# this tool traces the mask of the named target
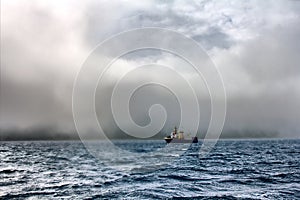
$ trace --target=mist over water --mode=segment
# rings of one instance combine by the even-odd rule
[[[299,138],[300,129],[299,124],[300,113],[299,72],[299,42],[300,26],[299,15],[300,5],[299,1],[250,1],[244,2],[234,1],[229,4],[215,0],[186,2],[182,1],[150,1],[146,2],[136,1],[132,4],[119,1],[100,2],[93,0],[75,3],[68,0],[58,3],[47,1],[4,1],[1,5],[1,102],[0,137],[6,139],[64,139],[77,137],[72,115],[72,88],[77,75],[90,52],[100,43],[115,34],[137,28],[155,27],[173,30],[193,39],[202,46],[214,62],[222,75],[227,95],[227,115],[223,135],[227,137],[285,137]],[[111,81],[118,76],[120,71],[131,69],[134,64],[151,63],[182,67],[183,74],[190,76],[195,75],[183,61],[169,54],[165,54],[160,51],[139,51],[139,53],[122,57],[118,60],[116,70],[106,78]],[[202,116],[210,119],[209,102],[205,102],[201,107]],[[115,133],[115,127],[109,120],[105,126],[110,132]],[[148,75],[154,77],[161,76],[168,79],[168,75],[157,72]],[[208,122],[205,118],[199,122],[205,132]],[[142,119],[136,122],[144,125],[147,121],[147,116],[143,115]],[[148,73],[140,73],[140,77],[133,79],[127,83],[134,82]],[[110,51],[116,51],[124,46],[118,44]],[[164,94],[157,93],[159,98],[165,98]],[[43,134],[37,132],[36,129],[43,129]],[[90,119],[86,118],[83,123],[89,123]],[[89,87],[90,83],[88,78],[85,84]],[[80,98],[85,98],[85,94],[81,93]],[[107,88],[113,87],[107,82]],[[98,131],[89,129],[87,124],[87,131]],[[174,124],[178,119],[172,119]],[[103,91],[104,96],[109,93]],[[202,92],[201,96],[208,96]],[[135,117],[140,118],[138,112]],[[190,54],[189,49],[184,50]],[[169,43],[167,38],[164,42]]]
[[[161,199],[189,197],[196,197],[200,199],[281,199],[293,199],[300,198],[300,151],[300,140],[220,140],[207,157],[199,159],[198,154],[200,144],[193,144],[189,149],[182,149],[181,144],[177,145],[176,149],[187,151],[181,157],[175,150],[167,155],[164,154],[137,159],[133,157],[107,156],[105,160],[100,160],[90,155],[81,143],[72,141],[51,142],[0,142],[0,198],[6,199],[33,198],[62,199],[100,199],[104,198],[115,199],[119,198],[132,199]],[[128,150],[139,152],[151,152],[155,148],[164,147],[165,143],[161,141],[144,142],[140,141],[119,141],[119,145]],[[164,158],[175,157],[172,163],[164,163]],[[109,155],[109,149],[102,148],[102,153]],[[154,161],[149,165],[143,165],[150,160]]]

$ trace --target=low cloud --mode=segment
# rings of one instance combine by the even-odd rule
[[[299,23],[300,3],[296,1],[260,1],[238,2],[233,1],[229,4],[218,1],[206,1],[186,3],[185,1],[159,2],[154,1],[129,3],[121,1],[89,1],[73,3],[66,1],[56,3],[36,1],[32,2],[3,0],[1,4],[1,119],[0,123],[1,139],[77,139],[72,113],[72,94],[73,84],[82,64],[95,46],[100,42],[114,34],[134,28],[149,27],[160,27],[178,31],[194,39],[201,44],[211,57],[222,74],[227,94],[228,111],[222,137],[226,138],[255,137],[300,137],[299,119],[300,85],[299,57],[300,47],[299,38],[300,32]],[[134,98],[143,102],[132,105],[133,119],[139,124],[144,125],[148,123],[147,108],[148,104],[158,101],[166,106],[171,116],[158,139],[165,132],[169,132],[171,128],[179,119],[180,112],[175,111],[178,106],[165,90],[156,88],[147,90],[154,96],[149,102],[144,102],[142,93]],[[123,67],[125,71],[134,65],[152,62],[172,66],[182,66],[182,72],[193,78],[193,72],[188,70],[189,66],[181,62],[175,56],[157,51],[144,51],[120,59],[116,65]],[[204,134],[208,126],[211,112],[207,91],[200,100],[202,109],[200,124],[200,135]],[[103,120],[106,129],[115,138],[120,137],[120,131],[110,116]],[[112,71],[111,82],[120,75],[118,70]],[[106,89],[110,90],[113,84],[107,81]],[[87,121],[87,132],[96,130],[88,130],[88,118]],[[153,78],[160,76],[153,73]],[[200,85],[199,90],[204,89]]]

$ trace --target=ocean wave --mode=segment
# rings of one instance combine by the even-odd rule
[[[199,146],[194,145],[182,155],[177,157],[177,152],[173,151],[166,154],[143,154],[142,160],[133,156],[129,158],[107,156],[105,162],[90,155],[86,152],[83,145],[77,142],[17,142],[3,143],[0,147],[1,156],[6,159],[1,160],[0,177],[0,199],[23,199],[29,198],[64,199],[169,199],[298,199],[300,192],[299,186],[300,178],[300,154],[295,154],[295,149],[300,149],[300,140],[287,141],[282,140],[278,141],[256,142],[247,141],[247,148],[240,148],[244,146],[243,141],[229,142],[223,141],[219,142],[208,156],[200,159],[198,155]],[[144,147],[151,151],[151,143],[144,144],[140,140],[136,146],[132,141],[128,145],[131,149],[138,145],[138,149]],[[273,146],[277,146],[271,151],[267,150]],[[171,157],[170,162],[165,162],[167,158]],[[126,148],[126,141],[121,144]],[[160,141],[154,147],[161,145]]]

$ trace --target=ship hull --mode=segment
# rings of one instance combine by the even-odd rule
[[[172,138],[174,139],[170,138],[165,138],[166,143],[198,143],[198,139],[199,138],[195,137],[191,139],[182,139]]]

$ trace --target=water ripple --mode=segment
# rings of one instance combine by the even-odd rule
[[[139,161],[133,157],[107,157],[105,163],[91,156],[80,142],[0,142],[0,198],[7,199],[39,198],[54,199],[141,199],[276,199],[298,199],[300,192],[300,140],[256,140],[235,141],[219,141],[215,148],[208,157],[199,159],[198,155],[199,145],[192,145],[181,157],[176,157],[176,152],[167,155],[177,158],[171,163],[167,164],[161,161],[165,159],[166,154],[145,154]],[[151,142],[118,141],[118,145],[136,152],[151,152]],[[162,145],[161,141],[152,141],[154,149]],[[109,161],[113,167],[103,165]],[[151,165],[142,164],[150,161]]]

